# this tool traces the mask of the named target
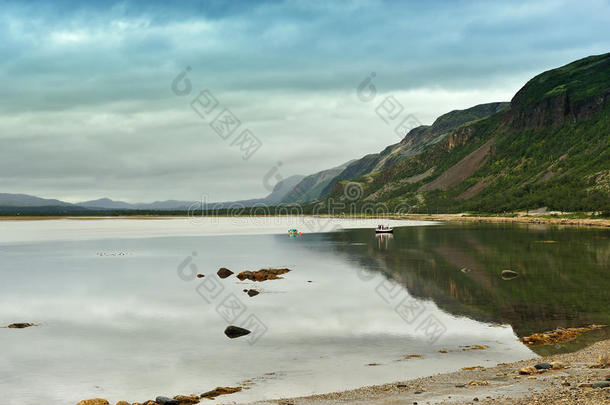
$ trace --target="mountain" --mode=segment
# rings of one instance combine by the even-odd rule
[[[60,207],[73,206],[73,204],[54,199],[46,199],[24,194],[16,194],[0,193],[0,207],[41,207],[56,206]]]
[[[4,207],[0,212],[5,215],[24,214],[38,214],[47,212],[56,215],[76,213],[81,214],[97,211],[118,211],[129,210],[152,211],[185,211],[194,206],[199,207],[201,202],[175,200],[159,201],[148,203],[130,203],[103,198],[73,204],[54,199],[45,199],[29,195],[0,193],[0,207]],[[282,200],[305,176],[295,175],[277,182],[270,194],[263,198],[229,202],[211,203],[210,206],[215,208],[242,207],[250,207],[256,205],[264,205],[271,206],[279,204]]]
[[[270,205],[275,205],[282,202],[287,196],[290,192],[294,190],[297,185],[305,178],[305,176],[299,175],[295,175],[282,180],[277,183],[272,192],[268,196],[263,199],[265,204]]]
[[[134,205],[124,202],[120,201],[116,201],[106,198],[103,198],[95,200],[87,201],[78,203],[79,206],[88,208],[109,209],[134,209]]]
[[[476,106],[465,110],[456,110],[440,116],[431,126],[420,126],[411,130],[400,143],[388,146],[380,153],[367,155],[360,159],[352,162],[339,174],[326,185],[320,195],[326,195],[330,193],[338,181],[354,179],[381,171],[393,165],[406,158],[420,153],[444,139],[456,128],[465,123],[486,117],[506,108],[509,103],[505,102],[495,102]]]
[[[305,177],[290,190],[285,195],[281,202],[285,204],[301,203],[305,203],[317,200],[322,196],[322,192],[330,182],[334,180],[352,161],[349,161],[339,166],[310,175]]]
[[[483,105],[477,114],[464,114],[471,109],[442,116],[430,128],[420,127],[413,130],[397,145],[392,145],[378,155],[370,155],[348,166],[329,186],[329,198],[344,200],[343,192],[348,182],[358,182],[363,190],[361,204],[368,202],[384,203],[391,209],[399,204],[409,206],[413,212],[498,212],[531,209],[542,207],[565,211],[610,211],[610,53],[585,58],[534,77],[514,96],[509,105]],[[393,151],[409,141],[414,145],[400,151],[404,158],[392,158]]]
[[[450,112],[441,116],[431,125],[414,128],[398,143],[389,146],[379,153],[371,154],[337,167],[306,176],[293,176],[279,182],[268,196],[257,199],[209,204],[221,208],[243,206],[322,202],[331,199],[358,204],[383,203],[386,210],[409,207],[412,212],[482,212],[494,213],[546,207],[551,210],[610,212],[610,53],[588,57],[538,75],[526,83],[515,95],[510,103],[490,103]],[[189,209],[193,202],[173,200],[143,204],[132,204],[104,199],[84,202],[78,205],[20,194],[0,194],[1,212],[20,212],[17,208],[28,207],[37,212],[44,207],[61,207],[56,212],[67,212],[73,209],[88,210],[98,209],[179,210]],[[358,200],[346,200],[347,183],[358,183],[362,190]]]

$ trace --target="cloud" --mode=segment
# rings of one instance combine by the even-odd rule
[[[524,2],[443,2],[431,4],[382,1],[352,1],[341,5],[304,1],[234,2],[188,2],[175,6],[159,2],[124,1],[102,7],[93,3],[43,2],[28,3],[8,2],[0,13],[0,95],[0,190],[69,199],[108,197],[139,201],[198,198],[203,191],[220,200],[264,196],[261,178],[279,160],[286,175],[311,173],[378,150],[398,140],[375,115],[373,106],[358,102],[354,88],[372,71],[381,95],[393,94],[425,124],[446,111],[485,102],[507,100],[534,74],[610,48],[610,7],[606,1],[562,1]],[[213,133],[189,108],[190,97],[175,97],[170,90],[171,81],[187,66],[194,91],[207,88],[264,142],[254,158],[244,163],[239,152]]]

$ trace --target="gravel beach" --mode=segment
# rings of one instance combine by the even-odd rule
[[[295,398],[256,402],[256,405],[278,404],[284,405],[335,404],[419,404],[580,404],[610,404],[610,387],[594,388],[593,386],[610,386],[610,364],[604,364],[610,354],[610,340],[605,340],[594,344],[578,352],[563,354],[506,364],[500,364],[495,367],[446,373],[408,381],[359,388],[354,390]],[[556,368],[548,370],[539,370],[531,374],[519,374],[520,369],[541,364],[542,363],[553,363]]]

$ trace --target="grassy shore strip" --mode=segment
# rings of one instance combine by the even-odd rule
[[[557,225],[592,227],[610,227],[610,219],[600,218],[601,219],[583,218],[553,217],[549,216],[481,216],[461,214],[434,214],[430,215],[420,214],[412,214],[392,218],[398,219],[421,220],[427,220],[447,222],[480,222],[503,223],[521,223],[534,224]]]
[[[480,222],[503,223],[518,223],[575,226],[590,227],[599,227],[606,228],[610,227],[610,219],[602,218],[559,217],[547,216],[514,216],[510,215],[502,216],[489,216],[465,214],[410,214],[406,215],[380,215],[376,216],[356,215],[343,215],[339,216],[323,215],[301,215],[307,217],[313,216],[318,217],[328,218],[332,217],[340,219],[384,219],[407,220],[453,222]],[[120,219],[132,219],[137,220],[148,219],[152,220],[159,219],[181,219],[188,218],[188,215],[126,215],[124,216],[97,216],[93,217],[79,216],[0,216],[0,221],[24,221],[47,220],[57,220],[61,219],[72,220],[97,220]],[[278,217],[281,215],[254,215],[251,217]],[[230,215],[214,215],[217,217],[234,217]],[[251,215],[239,215],[238,216],[248,217]],[[282,215],[289,217],[293,215]]]
[[[530,404],[603,404],[610,403],[610,388],[594,388],[590,386],[605,381],[610,375],[610,368],[600,368],[600,357],[607,356],[610,352],[610,340],[605,340],[594,344],[578,352],[556,355],[506,364],[502,363],[495,367],[466,370],[436,375],[403,382],[364,387],[352,390],[304,397],[256,402],[257,405],[273,405],[350,404],[380,405],[385,404],[473,404],[513,404],[517,405]],[[543,362],[561,362],[566,368],[542,371],[531,375],[520,375],[517,370]]]

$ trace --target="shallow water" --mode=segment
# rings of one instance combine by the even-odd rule
[[[607,321],[609,232],[602,230],[486,225],[432,225],[404,221],[392,237],[377,238],[371,230],[374,221],[303,219],[250,220],[225,218],[216,221],[156,220],[38,221],[0,222],[0,324],[35,322],[41,326],[20,330],[0,328],[0,393],[7,404],[65,404],[96,396],[114,400],[141,401],[161,395],[200,393],[218,386],[251,386],[248,390],[220,398],[216,402],[237,402],[332,391],[410,378],[477,365],[489,365],[537,356],[517,339],[526,331],[563,323],[567,325]],[[283,279],[260,283],[240,282],[233,276],[220,281],[214,274],[221,266],[237,271],[267,267],[287,267],[293,270]],[[231,341],[222,334],[228,323],[250,327],[256,333]],[[497,274],[505,266],[521,273],[517,279],[503,282]],[[292,239],[284,231],[296,225],[304,234]],[[248,298],[244,288],[257,288],[262,294]],[[485,350],[463,350],[465,345],[486,345]],[[191,278],[191,270],[207,275],[202,279]],[[318,232],[332,230],[338,224],[344,229],[336,232]],[[410,353],[423,356],[404,360]]]

